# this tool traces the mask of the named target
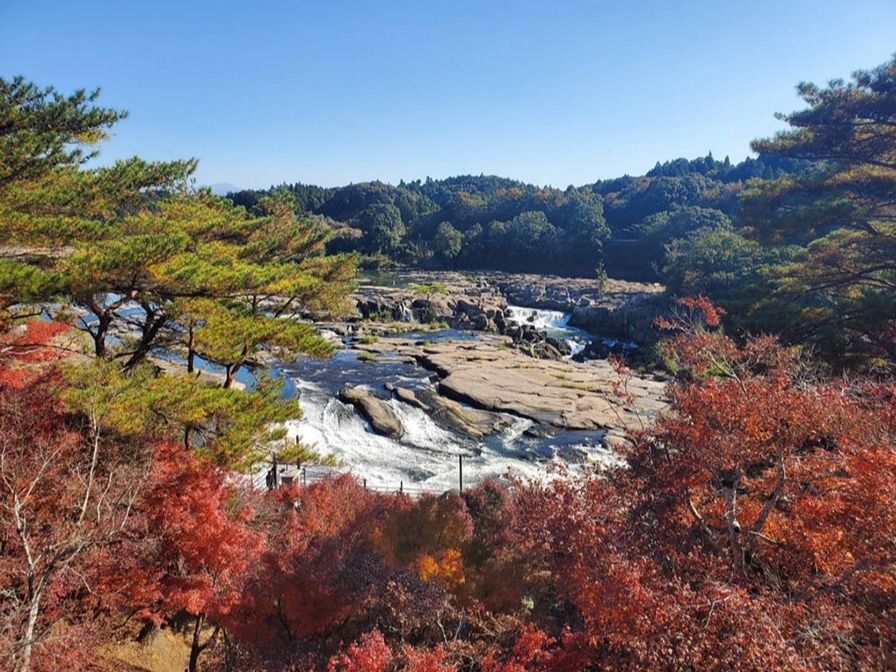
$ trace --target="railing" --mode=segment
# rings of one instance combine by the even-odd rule
[[[296,483],[302,487],[321,482],[327,479],[350,472],[334,467],[319,465],[289,465],[282,464],[273,466],[276,471],[276,477],[272,477],[273,469],[266,474],[266,484],[269,489],[283,485]],[[354,474],[366,490],[378,493],[408,496],[412,498],[417,498],[425,494],[441,495],[456,488],[436,487],[407,483],[400,479],[396,485],[376,484],[369,484],[368,479]],[[458,455],[458,479],[456,487],[457,492],[463,492],[463,455]]]

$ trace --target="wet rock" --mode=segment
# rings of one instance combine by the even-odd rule
[[[572,350],[568,342],[564,340],[548,337],[546,340],[546,344],[556,350],[561,357],[571,355]]]
[[[418,399],[413,391],[409,389],[401,387],[394,387],[393,385],[392,390],[396,397],[402,402],[426,411],[430,410],[429,407]]]
[[[370,424],[374,432],[392,439],[400,439],[404,432],[400,422],[386,403],[365,389],[360,387],[353,388],[344,388],[339,394],[340,401],[352,405]]]
[[[423,403],[433,419],[439,424],[449,429],[476,439],[499,432],[507,428],[511,423],[510,419],[505,416],[475,408],[466,408],[456,402],[441,395],[434,388],[419,390],[416,397],[419,402]]]

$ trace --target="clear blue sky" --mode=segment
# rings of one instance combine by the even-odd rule
[[[101,87],[103,104],[131,111],[102,152],[103,163],[135,154],[148,159],[199,157],[198,182],[255,187],[298,181],[330,186],[375,179],[389,181],[472,173],[494,174],[560,187],[649,170],[657,160],[706,155],[742,160],[749,152],[748,141],[783,128],[773,115],[800,107],[793,88],[801,80],[822,82],[883,63],[896,51],[896,2],[889,0],[562,1],[417,0],[413,1],[271,0],[221,2],[190,0],[0,0],[0,77],[18,75],[65,90]]]

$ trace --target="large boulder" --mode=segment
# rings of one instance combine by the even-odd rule
[[[373,395],[370,391],[362,387],[348,387],[340,391],[339,398],[343,403],[351,404],[370,424],[374,432],[392,439],[399,439],[404,435],[404,430],[400,422],[387,403]]]

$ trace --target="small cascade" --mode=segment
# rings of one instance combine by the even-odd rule
[[[526,431],[532,427],[535,423],[531,419],[525,418],[516,418],[511,426],[500,435],[501,442],[504,447],[511,450],[517,448],[521,439]]]
[[[530,325],[540,331],[562,330],[566,329],[570,318],[570,314],[559,311],[532,308],[508,305],[505,314],[511,321],[519,325]]]
[[[417,320],[411,307],[400,301],[395,307],[396,319],[401,322],[413,322]]]
[[[520,326],[530,325],[537,331],[545,332],[549,337],[566,341],[571,351],[570,358],[582,352],[591,338],[589,334],[573,327],[568,326],[570,314],[554,310],[540,309],[508,305],[505,314],[510,322]]]

